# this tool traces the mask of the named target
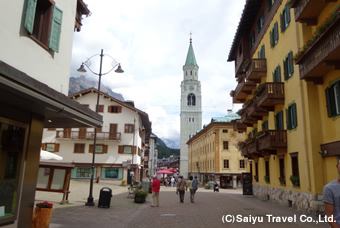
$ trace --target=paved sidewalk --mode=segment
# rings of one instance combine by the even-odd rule
[[[69,197],[70,204],[66,205],[59,205],[61,198],[61,194],[55,193],[37,192],[36,199],[39,201],[47,200],[55,203],[50,228],[61,228],[68,227],[73,228],[94,227],[103,228],[116,227],[120,228],[159,227],[165,228],[170,227],[195,227],[273,227],[277,228],[282,227],[330,227],[325,223],[306,222],[302,223],[299,216],[307,216],[293,209],[275,204],[266,201],[262,201],[255,197],[242,195],[241,189],[220,189],[220,193],[215,193],[211,190],[207,190],[203,188],[199,188],[196,194],[195,203],[190,203],[189,199],[190,195],[189,190],[185,195],[185,202],[180,204],[178,195],[175,194],[175,188],[162,186],[160,194],[160,207],[150,207],[152,198],[148,196],[144,204],[133,203],[133,199],[127,197],[127,187],[103,184],[94,184],[94,195],[96,206],[92,207],[84,206],[88,196],[89,182],[83,182],[71,181],[71,193]],[[110,209],[98,208],[97,205],[100,189],[107,186],[113,190],[113,195]],[[268,215],[296,218],[296,222],[268,222]],[[223,219],[231,220],[237,216],[243,220],[239,222],[231,222],[223,223]],[[317,217],[311,216],[310,218],[317,221]],[[261,219],[255,223],[254,219]]]

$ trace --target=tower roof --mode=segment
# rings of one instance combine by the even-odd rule
[[[189,49],[187,54],[186,63],[185,61],[185,66],[188,66],[192,64],[192,65],[197,66],[198,66],[196,60],[194,52],[192,45],[192,40],[190,37],[190,42]]]

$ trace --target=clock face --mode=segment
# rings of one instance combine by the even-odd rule
[[[194,90],[194,88],[195,87],[191,86],[190,85],[189,90],[193,91],[191,90]]]

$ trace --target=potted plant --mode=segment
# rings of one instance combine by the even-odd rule
[[[135,196],[134,201],[134,202],[139,203],[144,203],[145,201],[145,199],[148,194],[148,192],[147,192],[142,189],[138,189],[134,191]]]
[[[239,141],[236,146],[239,150],[240,150],[246,145],[244,141]]]
[[[121,183],[122,186],[126,186],[127,182],[126,179],[123,179]]]
[[[291,183],[292,181],[293,186],[300,186],[299,179],[299,177],[297,176],[291,175],[290,178]]]
[[[208,183],[204,185],[205,189],[210,189],[210,185]]]
[[[53,203],[50,203],[46,201],[45,202],[41,202],[37,203],[33,213],[32,228],[47,228],[49,227],[52,214],[53,210]]]
[[[267,175],[265,175],[264,178],[265,182],[268,183],[270,182],[270,177]]]
[[[257,183],[258,181],[258,176],[256,175],[254,175],[254,178]]]
[[[281,177],[277,178],[279,179],[281,185],[286,185],[285,178],[286,177]]]

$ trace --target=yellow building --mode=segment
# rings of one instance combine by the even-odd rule
[[[241,120],[235,123],[235,129],[244,130],[247,137],[241,148],[242,154],[249,158],[253,181],[253,191],[256,196],[309,213],[323,213],[322,192],[324,185],[338,177],[335,167],[336,159],[340,154],[340,74],[339,68],[340,58],[340,40],[339,5],[338,1],[298,0],[265,0],[261,1],[247,0],[227,61],[235,61],[235,75],[238,85],[231,93],[234,103],[243,103],[243,108],[237,113],[241,116]]]
[[[239,151],[236,147],[239,141],[244,141],[244,134],[233,130],[233,125],[231,121],[241,118],[236,114],[229,113],[227,116],[219,118],[212,118],[210,123],[207,125],[187,142],[188,146],[188,158],[189,168],[188,166],[189,175],[198,176],[199,181],[211,181],[215,180],[219,181],[221,188],[233,188],[242,187],[241,174],[243,172],[247,172],[246,161]]]

